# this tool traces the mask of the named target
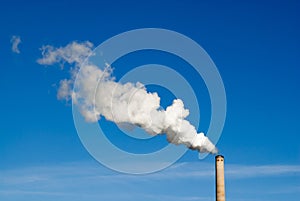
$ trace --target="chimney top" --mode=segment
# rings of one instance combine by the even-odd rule
[[[224,156],[222,155],[218,155],[214,158],[218,159],[216,158],[224,158]]]

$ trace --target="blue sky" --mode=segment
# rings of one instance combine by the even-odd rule
[[[236,1],[225,2],[217,1],[187,1],[183,2],[163,1],[142,2],[138,1],[109,1],[103,2],[93,1],[66,1],[2,1],[0,8],[0,64],[1,68],[0,81],[1,92],[0,157],[0,200],[141,200],[214,200],[214,155],[199,161],[197,152],[189,151],[171,167],[157,173],[137,176],[122,174],[107,169],[92,158],[81,143],[74,126],[71,104],[56,100],[58,81],[68,76],[67,69],[61,70],[60,65],[44,66],[37,63],[37,59],[42,57],[40,49],[43,45],[64,46],[73,41],[90,41],[96,46],[107,39],[117,34],[134,29],[153,27],[168,29],[184,34],[200,44],[208,53],[216,64],[224,82],[227,99],[227,116],[222,135],[217,146],[226,159],[226,180],[227,198],[231,200],[298,200],[300,196],[300,183],[299,115],[300,111],[299,76],[299,47],[300,43],[299,12],[300,4],[296,1],[248,1],[244,2]],[[121,59],[115,63],[115,74],[117,78],[136,66],[146,64],[154,60],[159,63],[170,66],[179,71],[186,64],[174,56],[156,52],[137,52]],[[159,136],[150,141],[134,140],[119,132],[109,137],[117,145],[132,152],[142,153],[154,150],[166,145],[165,136]],[[209,98],[204,84],[199,78],[195,78],[192,70],[182,73],[197,90],[197,96],[201,97],[201,119],[199,131],[206,131],[210,120]],[[158,91],[162,99],[162,104],[165,108],[174,97],[166,90],[149,85],[149,91]],[[17,50],[12,50],[11,38],[18,35],[21,40]],[[101,122],[109,129],[118,130],[111,122]]]

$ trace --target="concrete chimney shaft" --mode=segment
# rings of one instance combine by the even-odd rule
[[[224,171],[224,156],[220,155],[217,155],[215,158],[215,168],[216,186],[216,201],[225,201],[225,188]]]

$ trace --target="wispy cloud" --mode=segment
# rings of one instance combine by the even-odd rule
[[[13,52],[18,54],[20,53],[19,46],[20,42],[21,44],[21,40],[20,36],[18,36],[14,35],[14,37],[13,35],[10,41],[12,45],[11,49],[12,49]]]
[[[226,168],[225,172],[227,176],[235,178],[258,177],[267,176],[276,176],[285,175],[300,174],[300,165],[228,165]]]
[[[107,200],[132,200],[132,197],[139,198],[145,200],[167,200],[182,201],[205,200],[212,200],[211,194],[204,192],[208,189],[213,189],[212,183],[214,179],[214,164],[201,162],[181,163],[156,173],[145,175],[136,175],[120,174],[105,168],[96,163],[76,162],[78,163],[69,163],[51,166],[41,166],[10,170],[0,170],[0,199],[6,196],[33,196],[36,198],[55,197],[60,196],[66,198],[63,200],[76,200],[78,196],[85,199],[94,200],[104,199]],[[300,165],[248,165],[226,164],[226,179],[231,183],[246,179],[252,179],[256,180],[260,177],[264,177],[268,179],[276,178],[280,179],[293,178],[293,180],[300,177]],[[193,193],[187,194],[180,192],[182,186],[187,185],[193,186],[195,183],[202,188]],[[166,191],[169,188],[178,188],[174,194]],[[295,190],[291,191],[288,186],[285,188],[290,190],[285,193],[295,194]],[[204,188],[210,182],[211,187]],[[155,191],[163,193],[159,196]],[[282,189],[280,185],[276,189]],[[117,187],[118,193],[115,193]]]
[[[163,201],[168,200],[185,201],[192,201],[211,200],[212,197],[200,196],[182,196],[166,195],[160,194],[156,195],[150,194],[141,194],[140,197],[147,198],[147,199]]]
[[[20,184],[54,180],[62,178],[69,178],[83,180],[81,179],[94,180],[102,179],[102,181],[107,180],[107,182],[114,182],[114,179],[118,180],[121,179],[134,179],[138,178],[143,179],[156,179],[161,180],[165,179],[192,178],[208,178],[214,176],[214,164],[197,162],[185,163],[180,163],[158,172],[141,176],[137,175],[124,174],[120,174],[97,165],[81,162],[76,163],[71,163],[52,166],[40,166],[11,170],[0,170],[1,175],[0,185],[7,184]],[[285,175],[296,175],[300,176],[300,165],[246,165],[226,164],[225,169],[225,176],[229,179],[237,179],[253,177],[271,177]],[[137,164],[132,164],[136,166]]]
[[[103,179],[107,178],[110,182],[114,178],[148,178],[157,179],[174,178],[174,179],[182,177],[187,178],[202,178],[214,176],[214,164],[197,162],[183,163],[177,164],[166,169],[158,172],[141,176],[126,174],[120,174],[97,165],[83,162],[79,162],[77,163],[70,163],[53,166],[40,166],[11,170],[0,170],[3,176],[1,177],[0,184],[7,183],[26,183],[35,182],[54,179],[57,178],[70,177],[83,179],[82,178],[90,179],[92,178]],[[265,176],[267,177],[285,175],[300,175],[300,165],[246,165],[226,164],[225,169],[225,175],[229,178],[235,179],[253,177],[261,177]],[[132,164],[136,166],[137,164]]]
[[[22,196],[26,195],[33,196],[63,196],[74,197],[80,196],[80,198],[94,198],[99,199],[99,196],[93,195],[92,194],[80,195],[80,193],[73,192],[71,193],[49,192],[45,191],[34,191],[14,190],[0,190],[0,195],[3,194],[10,196],[18,195]],[[136,193],[134,196],[139,198],[139,200],[163,201],[168,200],[183,201],[212,200],[212,197],[198,196],[176,196],[160,194],[155,194],[140,193]],[[125,193],[119,193],[114,195],[112,194],[102,194],[100,198],[108,200],[115,199],[124,200],[128,200],[132,199],[132,195]]]
[[[56,195],[60,196],[63,195],[67,195],[64,193],[51,192],[43,191],[38,191],[22,190],[0,190],[0,196],[1,194],[6,195]]]
[[[293,175],[300,175],[300,165],[276,165],[278,164],[270,165],[246,165],[226,164],[225,169],[225,176],[229,179],[239,179],[250,178],[265,177],[269,177]],[[185,178],[206,178],[214,176],[214,164],[206,163],[200,163],[194,162],[192,163],[182,163],[178,166],[175,167],[175,168],[160,172],[150,175],[152,177],[162,178],[167,177],[174,178],[174,179],[182,177]]]

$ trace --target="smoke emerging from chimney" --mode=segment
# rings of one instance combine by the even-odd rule
[[[59,61],[68,62],[75,65],[70,72],[71,75],[69,79],[61,80],[57,96],[60,99],[70,100],[72,98],[73,103],[79,107],[80,112],[88,122],[96,122],[102,117],[117,124],[131,124],[142,128],[151,135],[166,134],[169,142],[177,145],[184,144],[189,148],[203,152],[217,153],[217,149],[213,143],[202,133],[197,133],[196,129],[189,121],[185,119],[189,114],[189,110],[185,108],[182,99],[175,99],[172,104],[165,109],[161,109],[160,102],[160,98],[157,93],[148,92],[145,86],[141,83],[122,83],[116,82],[116,78],[111,75],[113,71],[109,64],[105,66],[97,66],[88,62],[82,63],[83,56],[92,52],[92,46],[90,42],[80,43],[74,42],[65,47],[55,48],[47,46],[50,49],[43,49],[43,58],[39,59],[38,63],[46,65],[50,65]],[[82,59],[73,58],[75,56]]]

